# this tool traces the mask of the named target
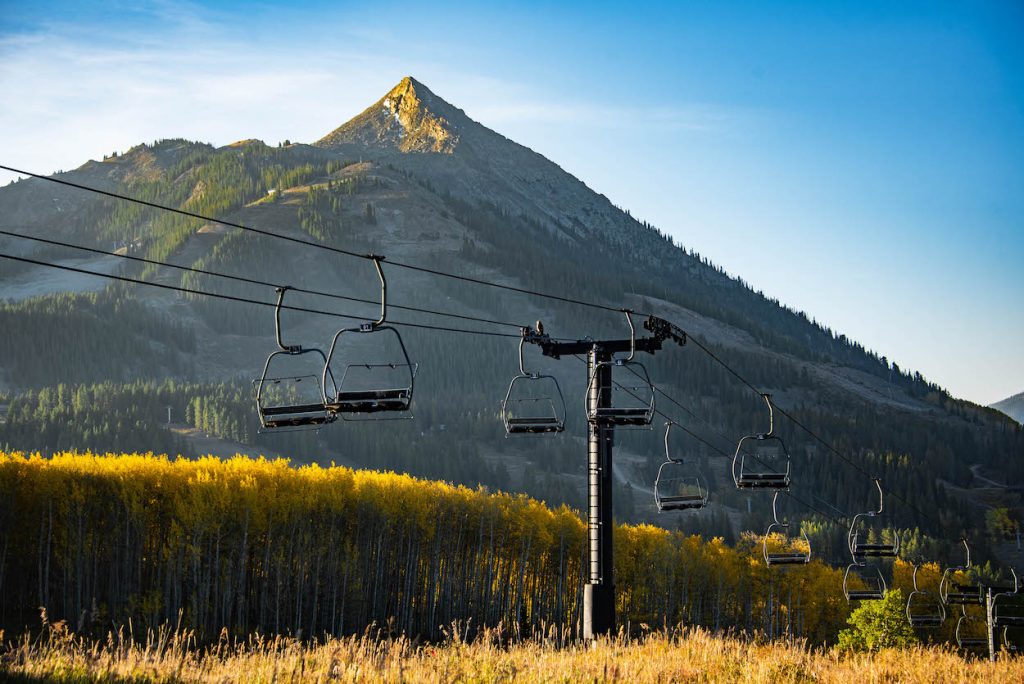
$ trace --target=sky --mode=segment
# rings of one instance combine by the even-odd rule
[[[851,2],[495,3],[294,2],[288,7],[249,2],[0,3],[0,163],[46,174],[146,142],[178,136],[220,145],[247,138],[312,142],[372,104],[407,74],[482,123],[541,153],[640,219],[647,220],[747,283],[965,398],[985,405],[1024,390],[1024,2]]]

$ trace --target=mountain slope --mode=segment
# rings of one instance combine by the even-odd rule
[[[990,408],[998,410],[1009,416],[1019,423],[1024,423],[1024,392],[1022,392],[990,405]]]
[[[995,411],[956,400],[940,388],[751,289],[617,208],[550,161],[486,128],[409,77],[362,113],[314,144],[271,147],[252,139],[219,148],[178,140],[160,141],[64,174],[79,182],[292,236],[497,282],[661,314],[680,325],[868,470],[918,509],[889,502],[890,522],[903,528],[924,527],[943,544],[963,529],[983,529],[983,511],[969,499],[948,498],[943,482],[967,490],[975,480],[970,467],[979,464],[1003,482],[1024,479],[1024,441],[1020,428]],[[471,337],[404,328],[402,336],[419,366],[416,420],[377,426],[346,424],[285,444],[255,434],[252,412],[237,401],[193,407],[189,424],[210,433],[240,433],[281,453],[333,454],[340,460],[493,487],[523,489],[549,501],[582,505],[580,400],[587,382],[581,363],[530,357],[530,365],[558,376],[570,410],[567,435],[546,440],[504,440],[495,409],[517,369],[516,330],[463,322],[456,326],[511,333],[513,338]],[[111,380],[105,337],[111,326],[129,326],[141,339],[119,349],[117,379],[166,379],[232,383],[255,376],[273,345],[273,311],[139,287],[111,289],[109,304],[55,338],[68,318],[42,298],[0,308],[0,322],[18,336],[0,336],[1,378],[12,393],[45,386]],[[210,270],[361,298],[380,296],[371,264],[29,179],[0,190],[0,216],[11,217],[5,229],[66,239]],[[766,505],[731,488],[730,459],[737,437],[766,428],[762,401],[692,345],[644,359],[655,381],[687,408],[662,402],[663,410],[708,439],[712,447],[685,438],[678,447],[706,473],[715,491],[712,510],[695,517],[668,519],[653,515],[648,498],[660,452],[657,432],[623,433],[618,440],[619,515],[720,535],[763,526]],[[468,313],[526,325],[540,318],[554,335],[572,337],[628,334],[622,316],[398,269],[385,263],[392,303]],[[858,511],[872,505],[872,484],[785,420],[777,425],[793,452],[798,496],[825,510]],[[127,264],[120,272],[165,283],[273,302],[274,290],[164,268]],[[325,347],[343,320],[285,312],[286,338]],[[0,299],[16,285],[51,278],[49,270],[0,262]],[[291,305],[371,317],[376,307],[292,293]],[[0,236],[0,251],[57,261],[76,253]],[[25,402],[16,435],[32,435],[32,421],[57,409],[35,394],[0,401]],[[53,448],[74,447],[86,428],[72,425],[46,443]],[[395,321],[455,325],[452,320],[394,310]],[[142,302],[145,311],[126,323],[119,310],[122,301]],[[88,425],[90,444],[118,428]],[[45,368],[26,363],[40,349],[47,349]],[[942,529],[920,510],[943,510]],[[842,539],[841,525],[826,523],[829,538]],[[196,400],[173,399],[182,412]],[[166,332],[187,329],[188,339]]]

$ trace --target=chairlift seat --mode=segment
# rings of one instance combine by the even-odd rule
[[[346,391],[340,391],[325,405],[327,410],[333,413],[375,413],[389,411],[408,411],[411,403],[412,393],[410,388]]]
[[[510,434],[539,434],[561,432],[563,428],[563,423],[555,417],[551,416],[537,417],[510,417],[506,419],[506,431]]]
[[[848,590],[846,593],[848,601],[875,600],[879,600],[884,598],[884,591],[877,589],[858,589],[856,590]]]
[[[919,627],[923,628],[936,627],[940,626],[945,621],[941,616],[933,614],[929,614],[927,615],[911,615],[908,620],[909,624],[913,627]]]
[[[994,594],[1016,594],[1018,589],[1017,585],[1002,583],[992,583],[990,584],[985,584],[983,588],[992,590]]]
[[[627,408],[603,407],[590,412],[591,420],[597,424],[606,425],[645,426],[650,425],[653,415],[648,407],[631,407]]]
[[[319,403],[317,404],[311,404],[291,406],[286,406],[266,407],[261,410],[265,416],[279,416],[291,414],[306,413],[323,412],[325,409],[323,404]]]
[[[1003,615],[993,614],[993,625],[1000,627],[1024,627],[1024,615]]]
[[[967,649],[982,648],[987,648],[989,643],[987,638],[979,637],[962,638],[959,642],[960,647]]]
[[[765,555],[766,564],[770,566],[777,565],[796,565],[807,564],[810,559],[806,553],[792,552],[779,552],[777,553],[769,553]]]
[[[984,602],[984,596],[980,585],[953,583],[953,590],[946,593],[944,599],[946,604],[963,605],[982,605]]]
[[[706,503],[706,497],[699,494],[693,495],[667,496],[659,496],[657,502],[659,511],[691,510],[703,508]]]
[[[266,428],[297,427],[324,425],[334,420],[327,412],[323,404],[307,404],[305,405],[265,407],[261,408],[262,416],[262,423]]]
[[[736,479],[736,486],[740,488],[751,489],[787,489],[790,485],[790,478],[788,473],[781,473],[771,472],[761,473],[743,472]]]
[[[899,554],[896,546],[892,544],[876,543],[855,543],[853,549],[853,555],[857,557],[895,557]]]

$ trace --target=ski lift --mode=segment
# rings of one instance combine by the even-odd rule
[[[387,310],[387,285],[381,265],[384,257],[371,255],[381,284],[381,314],[376,321],[363,323],[358,327],[340,329],[334,337],[324,365],[323,378],[323,398],[326,409],[333,414],[338,414],[347,420],[370,420],[364,417],[352,418],[347,416],[386,413],[409,412],[413,398],[414,382],[417,367],[410,360],[401,336],[394,327],[385,325]],[[346,333],[367,334],[384,333],[393,337],[401,354],[397,360],[381,363],[348,363],[338,385],[334,383],[330,365],[340,340]],[[332,381],[328,387],[328,377]],[[412,418],[407,415],[399,418]]]
[[[994,595],[992,601],[992,622],[994,627],[1012,628],[1024,627],[1024,596],[1019,595],[1019,581],[1015,571],[1012,567],[1010,571],[1013,578],[1013,590],[1000,592]]]
[[[322,390],[316,375],[271,376],[270,371],[273,360],[278,357],[293,358],[309,354],[316,355],[326,365],[326,358],[320,348],[304,348],[300,345],[285,345],[282,339],[281,314],[283,299],[288,287],[280,287],[276,289],[278,295],[275,311],[275,327],[278,349],[268,356],[260,379],[254,381],[257,408],[261,426],[260,431],[282,431],[306,429],[316,429],[335,420],[325,407],[322,396]]]
[[[876,566],[870,566],[865,563],[853,563],[846,568],[843,581],[843,592],[848,602],[868,600],[878,600],[884,598],[887,592],[887,585],[881,572]]]
[[[769,539],[774,529],[778,529],[785,537],[785,532],[791,524],[779,521],[777,510],[777,500],[781,492],[777,490],[773,498],[773,521],[766,530],[763,540],[763,554],[766,563],[769,567],[779,565],[800,565],[808,563],[811,558],[811,547],[810,542],[805,531],[801,530],[802,541],[806,546],[806,551],[769,551]]]
[[[507,435],[518,434],[534,434],[559,433],[564,430],[566,410],[564,398],[555,376],[525,371],[524,360],[524,346],[528,336],[534,332],[527,328],[523,328],[519,348],[519,363],[520,373],[512,379],[505,397],[501,404],[502,409],[501,414]]]
[[[919,565],[915,563],[913,569],[913,590],[908,597],[905,611],[908,622],[912,627],[925,628],[933,628],[938,627],[945,621],[946,615],[945,608],[941,600],[930,592],[920,589],[917,580]]]
[[[634,360],[636,349],[635,329],[631,317],[631,311],[623,309],[630,331],[630,352],[627,358],[598,362],[595,366],[589,380],[587,393],[588,403],[587,415],[589,422],[607,426],[628,426],[641,427],[651,425],[655,411],[655,388],[644,365]],[[619,383],[620,393],[613,394],[611,385],[595,387],[599,369],[604,366],[614,366],[628,368],[638,380],[638,385],[630,386]],[[597,401],[590,405],[589,399],[595,388],[597,392]],[[628,397],[624,402],[622,394]]]
[[[700,509],[706,506],[708,499],[708,490],[698,470],[687,468],[682,459],[671,458],[669,446],[669,435],[674,422],[670,421],[665,424],[664,444],[665,448],[665,460],[659,467],[654,487],[655,502],[659,512]]]
[[[891,558],[898,556],[900,545],[900,536],[894,532],[894,541],[890,544],[882,541],[874,542],[869,542],[866,534],[862,536],[857,527],[860,518],[872,518],[883,513],[883,494],[879,478],[872,478],[879,492],[879,505],[877,511],[873,510],[865,513],[859,513],[854,516],[848,535],[848,545],[855,561],[870,557]]]
[[[769,409],[769,432],[742,437],[738,443],[732,465],[733,476],[736,487],[742,489],[787,489],[790,485],[790,457],[783,441],[774,434],[774,408],[769,394],[761,394]],[[745,446],[751,449],[752,454],[746,453]]]
[[[980,583],[970,581],[972,576],[969,546],[965,538],[960,538],[966,552],[966,565],[957,567],[949,567],[944,571],[939,588],[940,598],[945,605],[982,605],[984,601],[983,590]],[[957,582],[955,576],[958,571],[968,575],[968,581]]]
[[[986,621],[967,615],[965,604],[961,605],[962,615],[958,620],[955,631],[955,638],[959,647],[966,650],[978,650],[987,649],[989,644]]]

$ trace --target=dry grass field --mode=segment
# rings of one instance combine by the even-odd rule
[[[713,635],[697,628],[673,634],[653,633],[643,638],[603,640],[593,645],[558,646],[555,639],[511,642],[492,630],[470,644],[454,636],[439,644],[421,644],[403,638],[385,639],[373,634],[306,644],[285,638],[232,640],[225,634],[217,644],[198,648],[189,633],[159,632],[134,641],[123,632],[102,642],[87,641],[56,628],[46,636],[6,643],[0,663],[0,679],[18,682],[448,682],[760,682],[779,684],[786,682],[1024,682],[1024,658],[1003,656],[997,663],[967,658],[946,648],[925,647],[860,654],[803,648],[800,644],[766,643]]]

